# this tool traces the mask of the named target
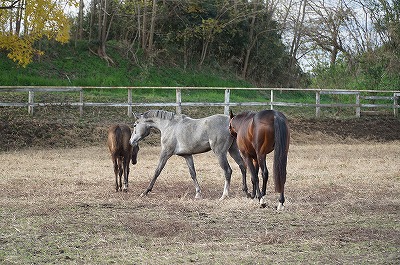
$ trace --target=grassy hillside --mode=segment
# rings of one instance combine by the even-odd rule
[[[42,43],[41,49],[45,51],[44,55],[35,58],[34,62],[25,68],[20,67],[6,57],[6,53],[0,53],[0,85],[64,85],[87,86],[221,86],[244,87],[252,86],[248,82],[238,79],[234,74],[225,72],[207,67],[200,69],[184,69],[177,67],[169,67],[164,62],[156,63],[152,66],[139,66],[123,58],[124,51],[120,49],[117,45],[110,44],[107,51],[110,56],[115,62],[115,66],[108,66],[106,62],[90,51],[90,49],[87,43],[71,43],[63,45],[50,43]]]

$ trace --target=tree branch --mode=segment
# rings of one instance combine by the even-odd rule
[[[10,4],[12,5],[6,6],[0,6],[0,9],[10,9],[17,8],[16,4],[17,5],[18,2],[19,4],[20,0],[15,0],[15,1]]]

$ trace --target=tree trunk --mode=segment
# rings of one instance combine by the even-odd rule
[[[110,65],[114,65],[114,61],[108,56],[106,52],[106,48],[107,32],[108,32],[107,27],[107,0],[101,0],[100,8],[99,13],[99,45],[97,53],[102,59],[106,60],[107,64]]]
[[[80,0],[79,6],[78,21],[78,34],[77,39],[82,40],[83,36],[83,14],[84,4],[83,0]]]
[[[142,48],[144,52],[146,51],[147,35],[147,30],[146,26],[147,20],[147,7],[146,0],[144,2],[143,12],[142,27]]]
[[[153,42],[154,36],[155,24],[157,8],[157,1],[155,0],[153,0],[152,13],[151,18],[151,22],[149,36],[149,40],[148,44],[147,53],[150,59],[153,55]],[[153,63],[151,59],[151,64]]]
[[[299,9],[295,23],[294,28],[293,38],[290,50],[290,67],[293,73],[293,71],[297,62],[297,55],[300,43],[300,40],[302,36],[302,32],[301,29],[302,29],[305,17],[306,10],[307,0],[302,0]]]
[[[203,42],[201,57],[199,64],[199,66],[203,66],[201,65],[203,64],[207,54],[208,48],[209,45],[211,41],[211,37],[206,37]]]
[[[20,34],[21,24],[23,14],[23,10],[25,2],[26,1],[22,0],[20,3],[20,4],[17,9],[16,20],[15,34],[18,35]]]
[[[249,44],[246,49],[246,53],[245,56],[241,75],[244,80],[246,78],[248,69],[251,51],[254,46],[256,39],[254,36],[254,30],[256,18],[257,2],[256,0],[254,3],[254,13],[252,16],[250,25],[249,36]]]

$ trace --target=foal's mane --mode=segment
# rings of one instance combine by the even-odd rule
[[[239,120],[240,119],[242,120],[244,119],[248,119],[254,117],[257,112],[255,111],[246,111],[241,113],[240,113],[237,115],[235,117],[237,116]]]
[[[173,120],[175,116],[175,113],[167,111],[159,110],[150,110],[144,113],[143,112],[143,117],[146,118],[158,118],[166,120]]]

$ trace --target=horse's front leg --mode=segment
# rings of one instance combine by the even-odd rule
[[[182,156],[185,158],[187,165],[188,166],[191,177],[193,180],[196,191],[195,199],[201,199],[201,190],[197,180],[196,173],[194,165],[193,156],[191,155],[184,155],[186,156]]]
[[[226,156],[226,154],[220,154],[218,158],[219,159],[219,163],[221,167],[224,171],[225,179],[224,190],[220,200],[222,200],[228,196],[229,194],[230,182],[231,180],[232,170],[228,162],[228,160]]]
[[[145,192],[144,192],[140,195],[141,197],[145,196],[151,191],[158,176],[159,176],[167,161],[171,156],[171,155],[164,152],[161,152],[158,165],[155,171],[154,175]]]
[[[129,167],[130,157],[126,156],[125,155],[123,162],[123,172],[124,176],[123,191],[126,192],[128,191],[128,181],[129,171]]]

